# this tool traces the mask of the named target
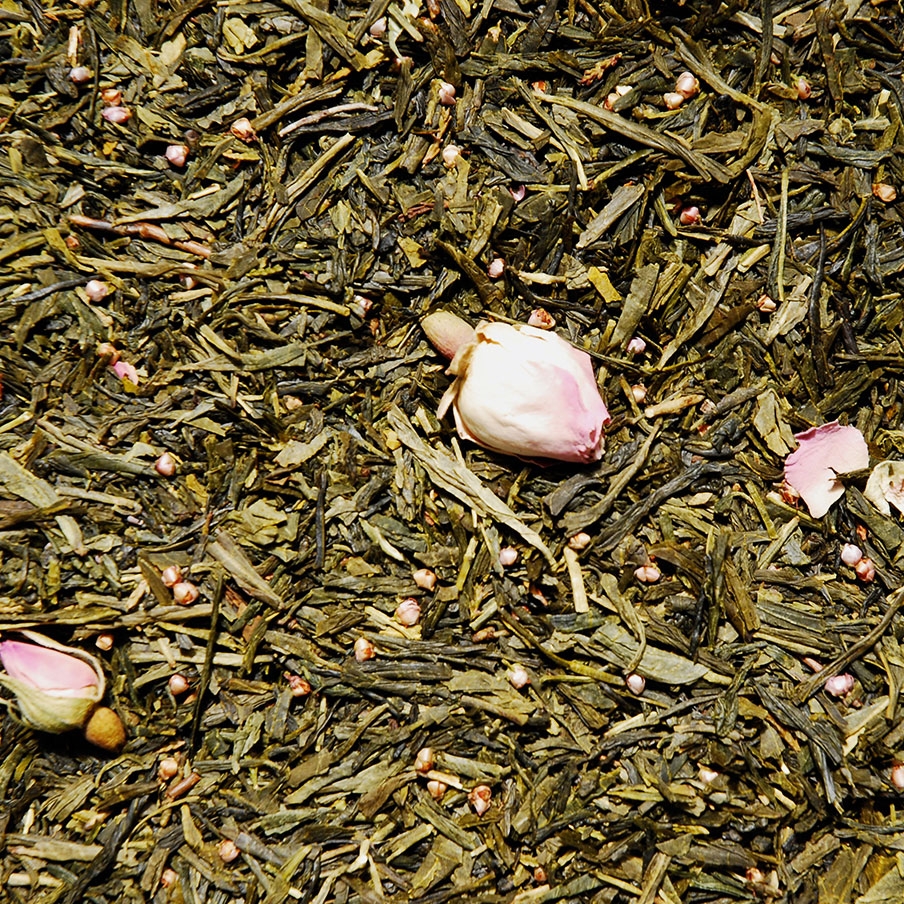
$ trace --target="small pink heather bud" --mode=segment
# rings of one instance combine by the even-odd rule
[[[161,875],[160,880],[161,886],[168,889],[174,886],[178,881],[178,874],[171,868],[166,868]]]
[[[169,781],[177,775],[180,769],[179,763],[174,757],[166,757],[161,760],[158,766],[157,775],[159,780],[163,782]]]
[[[896,761],[892,764],[891,775],[891,780],[893,785],[899,790],[904,790],[904,763]]]
[[[699,81],[691,72],[687,71],[680,74],[676,82],[675,91],[686,100],[695,96],[699,90]]]
[[[553,329],[556,325],[556,321],[550,313],[543,308],[536,308],[530,314],[528,320],[528,325],[537,328],[547,330]]]
[[[500,549],[498,558],[500,563],[503,567],[509,567],[515,564],[518,558],[518,552],[514,547],[508,546]]]
[[[292,696],[297,697],[308,696],[311,692],[312,688],[309,682],[302,677],[291,673],[284,673],[284,677],[287,681]]]
[[[765,877],[761,870],[756,867],[749,867],[746,871],[745,878],[748,883],[755,885],[759,885],[763,883],[765,879]]]
[[[626,352],[631,355],[639,355],[644,353],[646,349],[646,343],[641,337],[634,337],[627,343]]]
[[[503,275],[505,268],[505,261],[501,258],[497,257],[490,262],[487,269],[488,276],[492,279],[498,279]]]
[[[177,673],[172,675],[169,679],[168,686],[170,691],[174,696],[185,693],[190,688],[190,683],[184,674]]]
[[[795,86],[799,100],[807,100],[811,96],[812,90],[811,86],[802,76],[796,80]]]
[[[111,366],[119,360],[120,356],[119,350],[111,343],[107,342],[103,342],[97,346],[96,353],[100,357],[109,358],[108,364]]]
[[[489,809],[492,796],[492,791],[490,787],[486,785],[477,785],[468,793],[468,800],[477,815],[481,816]]]
[[[841,561],[845,564],[852,567],[856,566],[863,558],[863,553],[859,547],[850,543],[845,543],[842,548],[840,554]]]
[[[515,202],[517,203],[523,200],[526,195],[526,186],[522,184],[514,188],[509,187],[509,192]]]
[[[427,788],[428,792],[433,799],[438,801],[441,800],[448,788],[448,786],[443,782],[439,780],[431,780],[427,782]]]
[[[444,147],[442,152],[442,156],[444,164],[447,168],[451,168],[457,165],[461,155],[460,148],[451,144]]]
[[[105,652],[111,650],[114,644],[114,636],[108,632],[103,632],[96,637],[95,642],[95,647]]]
[[[847,695],[853,689],[854,683],[854,676],[848,673],[843,673],[829,678],[825,683],[824,688],[827,693],[833,696],[840,697]]]
[[[508,671],[507,676],[509,683],[515,688],[520,690],[531,683],[531,677],[525,668],[520,665],[515,665]]]
[[[895,201],[897,196],[897,191],[893,185],[886,183],[877,183],[872,185],[872,194],[884,203],[891,203]]]
[[[197,600],[199,596],[199,590],[193,583],[186,581],[182,581],[175,584],[172,589],[175,604],[186,606],[189,605]]]
[[[661,578],[661,572],[654,564],[646,564],[637,568],[634,573],[637,580],[642,583],[655,583]]]
[[[434,767],[434,758],[432,749],[428,747],[424,747],[417,752],[414,764],[415,771],[421,774],[431,771]]]
[[[256,132],[249,119],[244,116],[234,122],[230,127],[230,131],[232,135],[242,141],[249,143],[253,142],[257,137]]]
[[[218,855],[224,863],[232,863],[239,857],[240,851],[235,842],[229,839],[223,839],[218,846]]]
[[[569,538],[567,545],[573,550],[580,551],[588,547],[592,541],[590,535],[585,532],[578,532]]]
[[[686,99],[684,95],[676,92],[669,92],[664,94],[663,95],[663,101],[667,109],[674,110],[680,108]]]
[[[777,303],[769,296],[763,293],[755,304],[756,308],[763,313],[773,313],[777,308]]]
[[[631,390],[632,396],[637,404],[642,404],[645,400],[647,396],[647,389],[641,384],[636,384],[631,386]]]
[[[183,577],[181,569],[178,565],[170,565],[165,568],[161,575],[161,579],[165,586],[172,588],[177,584],[183,581]]]
[[[431,569],[423,568],[414,572],[412,576],[415,583],[419,588],[429,591],[433,590],[437,582],[437,576]]]
[[[418,623],[421,613],[420,607],[416,600],[412,598],[408,598],[401,602],[395,611],[395,617],[403,626],[412,627]]]
[[[388,24],[385,16],[376,20],[369,28],[369,33],[372,37],[379,38],[386,34]]]
[[[154,467],[157,473],[164,477],[172,477],[176,472],[176,462],[173,456],[168,452],[163,452],[156,461]]]
[[[856,576],[865,583],[873,582],[875,576],[876,570],[873,562],[870,558],[864,557],[854,566]]]
[[[170,164],[176,167],[185,167],[190,150],[188,146],[183,144],[173,144],[168,146],[165,152],[165,157]]]
[[[117,106],[121,103],[122,97],[122,93],[119,88],[108,88],[102,89],[100,93],[101,99],[103,103],[109,106]]]
[[[701,215],[698,207],[694,206],[688,206],[681,210],[678,218],[681,225],[686,226],[698,225],[701,221]]]
[[[123,124],[131,118],[131,112],[128,108],[116,105],[104,108],[101,112],[102,117],[108,122],[116,124]]]
[[[644,677],[636,673],[631,673],[625,677],[625,683],[629,691],[636,696],[641,696],[644,692],[646,683]]]
[[[441,80],[438,91],[438,95],[439,103],[444,106],[453,106],[456,102],[456,90],[453,84]]]
[[[357,662],[362,663],[375,657],[375,650],[372,643],[364,637],[358,637],[354,644],[354,655]]]
[[[110,288],[108,284],[102,280],[92,279],[85,284],[85,293],[92,302],[99,302],[109,294]]]
[[[70,69],[69,78],[74,84],[82,84],[90,80],[92,76],[91,70],[83,66],[77,66]]]

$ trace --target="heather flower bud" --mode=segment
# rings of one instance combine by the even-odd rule
[[[490,787],[484,784],[475,786],[469,793],[468,798],[469,802],[477,815],[482,816],[489,808],[492,796],[492,791]]]
[[[446,106],[453,106],[456,102],[456,90],[453,84],[441,80],[438,90],[438,98],[441,105]]]
[[[131,112],[128,108],[117,105],[104,108],[101,112],[102,117],[108,122],[116,124],[123,124],[131,118]]]
[[[699,82],[695,76],[690,71],[684,71],[678,78],[676,82],[675,91],[685,99],[689,99],[695,96],[699,90]]]
[[[825,683],[824,688],[827,693],[833,696],[842,697],[848,694],[853,688],[855,680],[852,674],[845,673],[830,677]]]
[[[667,109],[674,110],[679,109],[686,99],[684,95],[676,92],[668,92],[663,95],[663,101]]]
[[[170,164],[176,167],[184,167],[187,161],[190,150],[188,146],[183,144],[173,144],[168,146],[165,152],[165,157]]]
[[[411,627],[417,624],[420,618],[421,612],[420,607],[415,599],[409,598],[403,601],[397,608],[395,612],[396,619],[404,626]]]
[[[842,548],[840,554],[841,561],[845,564],[852,567],[856,566],[863,558],[863,554],[860,548],[854,544],[846,543]]]
[[[488,266],[487,270],[488,276],[492,279],[500,278],[503,274],[505,269],[505,263],[503,259],[497,257],[492,260]]]

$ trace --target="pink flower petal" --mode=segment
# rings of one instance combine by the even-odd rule
[[[98,676],[88,662],[54,649],[20,641],[9,640],[0,642],[0,661],[9,676],[40,691],[56,696],[83,696],[86,689],[97,688]]]
[[[869,464],[869,453],[863,434],[854,426],[840,426],[837,421],[805,431],[795,437],[800,443],[800,447],[788,456],[785,463],[785,479],[800,495],[814,518],[819,518],[826,514],[833,503],[844,494],[844,486],[837,476],[866,468]]]
[[[136,370],[134,366],[120,359],[111,365],[113,370],[121,380],[128,380],[137,386],[139,378]]]

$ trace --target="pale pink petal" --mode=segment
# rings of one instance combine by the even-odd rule
[[[20,641],[9,640],[0,642],[0,662],[10,677],[29,685],[37,690],[60,696],[81,696],[86,689],[97,688],[98,676],[88,662],[54,649]]]
[[[120,359],[111,366],[116,375],[122,380],[128,380],[137,386],[139,379],[138,374],[134,366]]]
[[[795,436],[800,444],[799,448],[788,456],[785,463],[785,479],[800,495],[814,518],[819,518],[826,514],[833,503],[844,494],[844,485],[836,476],[867,468],[869,464],[869,452],[863,435],[857,428],[832,422],[806,431]]]

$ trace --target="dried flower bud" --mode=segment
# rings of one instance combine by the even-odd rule
[[[852,567],[856,566],[863,558],[863,553],[859,547],[850,543],[845,543],[842,548],[840,554],[841,561],[845,564]]]
[[[256,132],[252,124],[248,118],[242,117],[234,122],[230,127],[230,131],[232,135],[242,141],[249,143],[253,142],[257,137]]]
[[[489,625],[488,627],[480,629],[473,633],[471,639],[475,643],[482,643],[495,640],[498,636],[495,628]]]
[[[506,677],[512,686],[517,689],[523,688],[531,683],[531,678],[527,670],[522,665],[514,665],[508,672]]]
[[[533,869],[533,879],[536,884],[545,884],[548,880],[548,876],[547,872],[543,867],[538,865]]]
[[[804,656],[802,658],[802,662],[815,673],[822,671],[823,665],[817,660],[812,657]]]
[[[171,588],[183,581],[183,577],[181,569],[178,565],[170,565],[165,568],[161,574],[161,579],[164,585]]]
[[[505,261],[501,258],[497,257],[490,262],[487,268],[488,276],[492,279],[497,279],[501,277],[505,270]]]
[[[85,293],[92,302],[99,302],[109,294],[110,288],[106,282],[96,279],[91,279],[85,285]]]
[[[108,364],[112,366],[114,364],[120,359],[120,351],[111,343],[107,342],[103,342],[97,346],[96,353],[100,357],[109,358]]]
[[[448,788],[448,786],[443,781],[433,779],[427,782],[427,788],[428,792],[433,799],[438,801],[441,800]]]
[[[681,73],[676,81],[675,92],[680,95],[686,100],[695,96],[699,91],[699,81],[691,72],[686,71]]]
[[[119,106],[122,100],[122,91],[118,88],[109,87],[101,90],[100,96],[103,103],[109,106]]]
[[[223,839],[218,846],[218,857],[226,864],[234,862],[240,856],[240,851],[235,842],[230,839]]]
[[[753,885],[759,885],[763,883],[765,879],[765,877],[761,870],[756,867],[750,867],[746,870],[745,877],[747,882]]]
[[[101,112],[101,116],[108,122],[116,124],[123,124],[131,118],[131,111],[125,107],[116,105],[104,108]]]
[[[173,887],[178,881],[178,874],[171,868],[167,868],[162,872],[160,879],[160,883],[162,887],[167,889]]]
[[[614,110],[615,105],[619,99],[620,96],[614,92],[610,92],[607,96],[604,101],[603,105],[604,109],[610,111]]]
[[[897,191],[893,185],[886,183],[877,183],[872,185],[872,194],[884,203],[891,203],[895,201],[897,196]]]
[[[634,337],[627,343],[626,352],[631,355],[639,355],[644,353],[646,349],[646,342],[640,337]]]
[[[162,782],[167,782],[176,776],[179,772],[180,768],[178,760],[172,757],[165,757],[160,762],[158,766],[157,775],[158,779]]]
[[[114,645],[114,635],[108,632],[99,633],[95,640],[95,645],[97,649],[106,652],[112,649]]]
[[[755,303],[756,308],[763,313],[773,313],[777,308],[777,304],[771,297],[766,294],[762,294]]]
[[[642,583],[656,583],[661,577],[661,572],[654,564],[648,563],[637,568],[634,573],[637,580]]]
[[[840,697],[847,695],[853,688],[855,680],[852,674],[847,673],[843,673],[830,677],[825,683],[824,688],[827,693],[833,696]]]
[[[876,571],[874,563],[870,558],[864,557],[854,567],[857,578],[866,583],[872,582],[875,578]]]
[[[795,86],[799,100],[807,100],[811,96],[812,90],[811,85],[803,77],[799,77],[795,82]]]
[[[117,754],[124,746],[126,739],[125,729],[119,715],[113,710],[104,706],[98,706],[91,714],[83,730],[83,735],[89,742],[102,749]]]
[[[492,796],[492,791],[489,786],[482,784],[474,787],[468,794],[468,801],[475,812],[478,816],[482,816],[489,808]]]
[[[461,155],[460,148],[452,143],[443,148],[442,155],[444,165],[448,168],[455,167],[458,163]]]
[[[354,644],[354,655],[357,662],[362,663],[375,657],[375,650],[372,643],[366,637],[358,637]]]
[[[518,559],[518,552],[514,547],[508,546],[500,549],[499,556],[498,556],[500,564],[504,567],[509,567],[515,564]]]
[[[647,389],[641,384],[635,384],[631,386],[632,396],[637,404],[642,404],[645,400],[647,396]]]
[[[176,472],[176,462],[173,456],[167,451],[162,454],[156,461],[154,467],[156,472],[163,477],[172,477]]]
[[[892,764],[891,775],[891,780],[893,785],[899,790],[904,790],[904,763],[896,761]]]
[[[417,752],[414,764],[414,768],[418,773],[423,774],[431,771],[434,767],[434,758],[432,749],[428,747],[424,747]]]
[[[191,149],[185,144],[170,144],[165,151],[165,156],[168,162],[172,165],[180,168],[185,166]]]
[[[195,602],[199,596],[199,591],[194,583],[186,581],[181,581],[172,586],[173,597],[176,604],[186,606]]]
[[[548,91],[549,87],[549,83],[544,80],[539,80],[531,82],[531,87],[535,92],[544,93]]]
[[[381,38],[386,33],[388,25],[386,16],[384,16],[376,20],[369,28],[369,34],[375,38]]]
[[[548,330],[552,329],[556,326],[556,321],[550,313],[543,308],[536,308],[530,314],[528,320],[528,325],[541,329]]]
[[[629,691],[636,696],[641,696],[644,692],[646,684],[645,679],[640,675],[636,673],[629,673],[625,679],[625,683]]]
[[[437,576],[431,569],[423,568],[414,572],[412,576],[417,587],[428,591],[432,591],[436,585],[437,581]]]
[[[669,92],[664,94],[663,95],[663,101],[667,109],[674,110],[679,109],[686,99],[684,95],[676,92]]]
[[[588,547],[592,541],[590,535],[583,531],[575,534],[568,539],[568,546],[576,551],[580,551]]]
[[[445,81],[441,81],[438,90],[438,99],[440,104],[444,106],[453,106],[456,102],[456,91],[455,86],[450,83]]]
[[[168,683],[169,691],[175,696],[185,693],[190,687],[190,683],[188,679],[184,674],[177,673],[170,676]]]
[[[289,673],[285,673],[284,676],[288,683],[291,694],[295,697],[301,697],[308,696],[312,690],[311,684],[304,677]]]
[[[719,772],[708,767],[701,765],[698,770],[698,776],[703,783],[710,784],[716,780],[720,776]]]
[[[395,611],[395,617],[399,623],[406,627],[411,627],[417,624],[420,618],[421,612],[418,602],[412,598],[407,598],[401,602]]]
[[[83,84],[91,79],[92,75],[91,70],[83,66],[76,66],[71,69],[69,73],[69,79],[75,84]]]
[[[689,226],[698,225],[701,221],[701,215],[698,207],[694,206],[689,206],[682,209],[678,217],[680,225]]]

